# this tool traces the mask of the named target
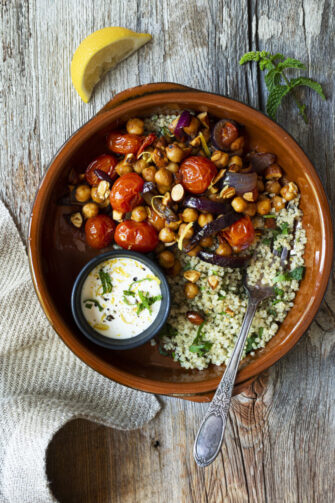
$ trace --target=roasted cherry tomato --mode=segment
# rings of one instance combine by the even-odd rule
[[[118,161],[114,156],[106,154],[102,154],[91,162],[88,166],[85,172],[85,177],[87,181],[91,186],[98,185],[101,180],[95,173],[95,170],[98,169],[105,172],[109,177],[113,179],[117,174],[114,169]]]
[[[142,198],[140,193],[143,188],[144,182],[143,178],[139,175],[135,173],[128,173],[118,178],[113,185],[110,194],[110,202],[113,209],[121,212],[125,213],[130,211],[141,202]]]
[[[182,162],[180,170],[181,176],[181,182],[185,189],[194,194],[200,194],[206,191],[217,171],[216,167],[212,161],[202,156],[192,156],[187,158]]]
[[[255,237],[255,233],[253,225],[249,216],[245,216],[240,219],[230,226],[227,230],[223,231],[222,235],[229,243],[233,247],[234,251],[240,251],[246,248],[253,243]]]
[[[143,139],[142,137],[134,134],[122,133],[118,131],[113,131],[108,137],[107,144],[108,142],[108,148],[113,152],[120,154],[127,154],[131,153],[136,154],[140,148],[142,143]]]
[[[238,125],[235,121],[227,119],[223,119],[218,121],[215,126],[213,132],[213,141],[216,147],[221,150],[228,151],[231,143],[236,140],[239,135],[239,130]]]
[[[137,222],[130,220],[128,220],[121,223],[116,227],[115,236],[115,242],[124,249],[137,251],[139,252],[146,253],[154,250],[158,243],[158,235],[154,228],[148,223],[144,221],[142,222]]]
[[[157,136],[153,133],[151,133],[147,136],[146,136],[140,148],[137,153],[137,159],[139,158],[144,149],[150,145],[155,141],[156,137]]]
[[[114,233],[116,226],[115,222],[108,216],[103,214],[87,219],[85,226],[85,230],[86,240],[87,244],[93,248],[99,249],[107,246],[113,241]]]

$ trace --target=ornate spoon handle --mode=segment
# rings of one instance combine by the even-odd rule
[[[211,403],[198,431],[195,441],[194,448],[194,458],[199,466],[204,467],[212,463],[220,451],[232,394],[234,384],[238,368],[242,355],[245,342],[258,305],[261,299],[249,297],[248,305],[241,329],[230,360],[224,374]]]

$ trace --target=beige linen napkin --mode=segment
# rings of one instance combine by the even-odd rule
[[[81,362],[64,344],[50,326],[39,304],[31,281],[26,253],[17,230],[7,210],[0,200],[0,503],[47,503],[56,501],[49,490],[45,470],[46,449],[55,432],[71,419],[84,418],[118,429],[134,429],[140,427],[153,418],[159,409],[159,403],[154,396],[128,389],[103,377]]]

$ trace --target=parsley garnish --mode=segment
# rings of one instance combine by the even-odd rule
[[[306,86],[317,92],[322,99],[326,100],[322,87],[318,82],[306,77],[288,78],[284,72],[288,69],[306,70],[306,66],[299,60],[292,58],[285,58],[281,53],[272,54],[266,51],[253,51],[245,54],[239,61],[240,65],[253,61],[257,62],[261,71],[267,70],[264,80],[269,92],[266,107],[267,113],[272,119],[276,118],[278,108],[285,96],[291,93],[301,116],[306,124],[308,123],[306,112],[306,105],[301,103],[292,91],[299,86]]]
[[[189,348],[190,351],[197,354],[198,356],[202,356],[210,350],[213,344],[212,342],[203,340],[203,334],[202,332],[205,321],[199,327],[197,331],[197,334],[190,347]]]
[[[284,223],[280,226],[281,234],[284,235],[288,235],[289,228],[289,224],[286,222],[282,222]]]
[[[219,294],[218,297],[219,300],[223,300],[227,297],[224,295],[223,295]]]
[[[84,300],[85,306],[86,308],[91,309],[92,307],[92,305],[94,305],[98,308],[100,312],[103,311],[103,308],[97,300],[89,298]],[[86,304],[87,303],[89,304]]]
[[[270,246],[272,241],[270,238],[266,238],[262,240],[262,243],[266,245]]]
[[[275,277],[273,281],[276,283],[277,282],[289,281],[294,280],[301,281],[304,275],[305,270],[305,266],[300,266],[289,272],[282,273]]]
[[[277,314],[276,310],[270,308],[268,311],[268,315],[269,314],[275,317],[277,316]]]
[[[258,331],[258,337],[261,338],[263,334],[264,330],[263,326],[262,328],[261,326]]]
[[[246,342],[245,349],[246,354],[247,354],[252,351],[253,348],[252,347],[254,343],[257,336],[257,335],[255,332],[248,337]]]
[[[148,309],[151,315],[152,311],[151,306],[157,301],[158,301],[162,299],[162,295],[159,295],[150,297],[149,294],[140,290],[138,293],[140,300],[140,301],[137,305],[137,315],[139,315],[143,310]]]
[[[134,292],[130,290],[124,290],[123,293],[123,301],[128,305],[133,305],[127,298],[127,296],[135,297],[135,292]]]
[[[284,295],[284,291],[282,289],[275,287],[274,288],[274,292],[277,298],[271,302],[274,305],[278,303],[281,302],[282,298]]]
[[[113,287],[110,275],[102,269],[100,269],[99,272],[99,276],[102,286],[103,290],[102,294],[110,293],[111,292]]]

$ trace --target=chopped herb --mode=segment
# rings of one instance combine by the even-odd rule
[[[228,314],[224,311],[223,311],[218,314],[222,315],[226,315]]]
[[[277,216],[273,214],[266,214],[268,215],[263,215],[263,218],[267,218],[265,219],[270,218],[275,218],[273,219],[277,218]]]
[[[127,296],[135,297],[136,296],[135,292],[134,292],[130,290],[124,290],[123,293],[123,301],[128,305],[135,305],[132,303],[128,301]]]
[[[159,337],[167,336],[168,337],[175,337],[178,333],[177,329],[174,328],[170,323],[166,323],[162,328],[160,332],[159,333]]]
[[[284,223],[280,226],[282,236],[283,235],[288,235],[289,228],[289,224],[286,222],[282,222]]]
[[[197,334],[192,344],[189,348],[190,351],[194,353],[198,354],[198,356],[202,356],[210,350],[213,344],[213,343],[209,341],[205,341],[203,338],[203,334],[202,332],[205,321],[199,327],[197,331]]]
[[[273,241],[269,238],[266,238],[262,240],[262,243],[268,246],[270,246],[272,242]]]
[[[275,317],[277,316],[277,314],[276,310],[270,308],[268,311],[268,315],[269,314]]]
[[[300,266],[291,271],[290,274],[291,278],[298,281],[301,281],[304,275],[305,269],[305,267],[304,266]]]
[[[102,294],[110,293],[111,292],[113,287],[110,275],[102,269],[100,269],[99,272],[99,276],[102,286],[103,290]]]
[[[139,315],[143,310],[148,309],[151,315],[152,311],[151,306],[157,301],[161,300],[163,295],[159,295],[150,297],[149,294],[144,292],[140,290],[138,293],[141,303],[140,301],[137,305],[137,315]]]
[[[91,309],[93,304],[98,308],[100,312],[103,311],[103,307],[100,304],[96,299],[85,299],[84,302],[86,308]],[[85,304],[88,302],[90,304]]]
[[[172,355],[173,359],[175,359],[176,355],[174,351],[173,350]]]
[[[276,283],[278,282],[289,281],[291,280],[291,276],[290,273],[286,272],[281,274],[280,274],[274,278],[273,282]]]
[[[223,300],[227,297],[224,295],[223,295],[219,294],[218,297],[219,300]]]
[[[211,271],[211,275],[218,276],[218,272],[215,271]]]
[[[168,353],[164,350],[162,346],[158,346],[158,350],[160,354],[164,356],[168,356]]]
[[[263,326],[262,328],[261,326],[258,331],[258,337],[261,338],[263,334],[264,330]]]
[[[274,292],[277,298],[276,299],[272,301],[273,306],[274,305],[282,301],[282,298],[284,294],[284,291],[282,289],[275,287],[274,288]]]
[[[169,127],[164,126],[160,128],[160,135],[162,136],[173,137],[173,135],[168,128]]]
[[[253,348],[253,344],[255,343],[255,340],[257,336],[257,334],[253,333],[248,337],[246,342],[245,349],[246,354],[250,353],[251,352]]]
[[[134,281],[130,284],[129,289],[130,291],[132,287],[135,284],[142,283],[140,282],[147,281],[152,281],[155,279],[153,278],[147,277],[149,278],[143,278],[139,280]]]
[[[281,253],[283,249],[283,247],[279,246],[281,247],[276,248],[275,250],[278,254],[282,254]]]
[[[184,272],[185,271],[192,269],[192,267],[190,263],[188,261],[183,268]]]

